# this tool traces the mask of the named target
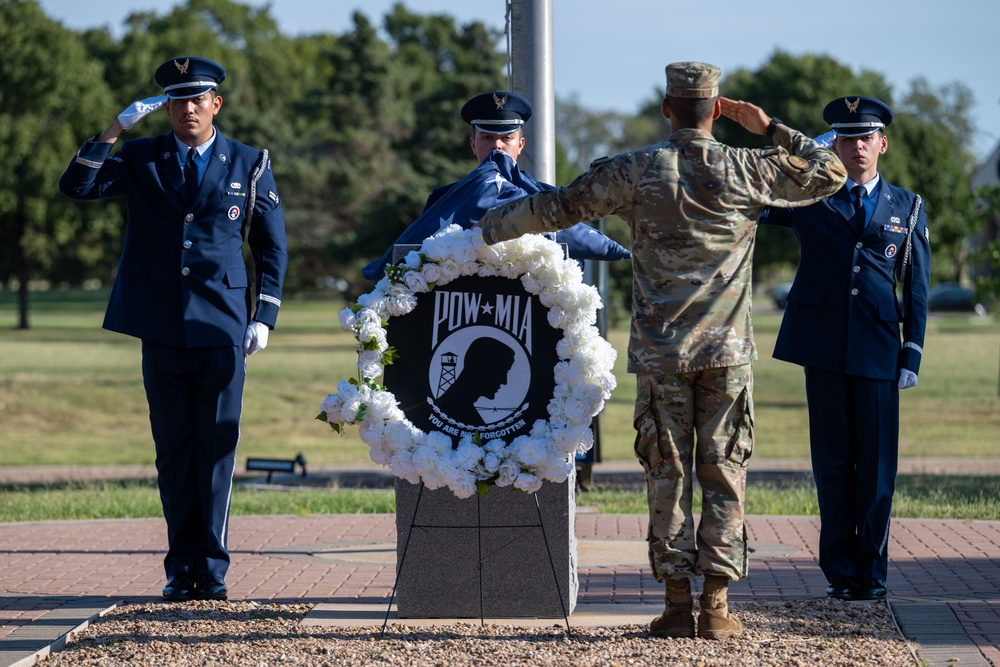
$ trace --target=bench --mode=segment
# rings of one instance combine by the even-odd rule
[[[271,484],[274,472],[294,474],[296,465],[301,466],[301,476],[305,477],[307,473],[306,466],[306,461],[303,454],[299,453],[294,459],[252,458],[247,457],[246,466],[246,471],[252,471],[267,472],[267,483]]]

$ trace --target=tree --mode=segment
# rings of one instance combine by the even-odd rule
[[[463,177],[475,165],[468,147],[469,128],[460,120],[460,106],[474,94],[501,87],[500,74],[503,58],[496,48],[497,36],[477,22],[458,27],[450,16],[417,16],[398,3],[385,18],[386,43],[365,16],[356,12],[352,31],[317,45],[317,58],[323,74],[307,94],[301,112],[305,126],[293,153],[295,176],[291,191],[297,210],[285,213],[290,238],[306,239],[298,255],[302,285],[329,273],[355,284],[353,290],[367,289],[367,285],[358,285],[361,266],[383,253],[387,245],[417,217],[430,190]]]
[[[59,273],[53,269],[70,258],[87,267],[96,259],[90,244],[101,235],[103,225],[113,218],[106,206],[83,211],[61,196],[57,187],[59,176],[88,130],[92,133],[97,117],[109,117],[107,92],[101,66],[87,52],[78,36],[45,16],[34,0],[0,0],[0,41],[8,52],[0,62],[0,149],[7,165],[0,172],[0,235],[5,239],[0,249],[0,275],[16,279],[19,291],[19,328],[28,329],[29,282],[34,278]]]

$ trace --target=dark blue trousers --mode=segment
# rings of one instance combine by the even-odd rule
[[[168,533],[168,551],[164,561],[167,578],[180,574],[212,575],[224,580],[230,562],[227,541],[229,509],[237,443],[239,439],[243,389],[246,370],[245,355],[240,347],[175,348],[142,341],[142,369],[155,448],[159,491]]]
[[[805,369],[812,465],[818,496],[821,522],[819,552],[819,564],[828,581],[849,577],[886,579],[888,560],[887,544],[898,457],[899,390],[896,382],[867,379],[809,367]]]

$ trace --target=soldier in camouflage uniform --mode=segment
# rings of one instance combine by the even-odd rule
[[[666,66],[667,90],[661,108],[674,130],[666,142],[596,162],[572,184],[490,209],[478,224],[487,243],[501,242],[529,232],[552,231],[608,215],[619,215],[630,224],[634,276],[628,370],[637,375],[635,452],[646,473],[650,519],[648,539],[650,563],[656,580],[666,582],[666,610],[650,624],[652,635],[691,638],[695,636],[690,579],[705,575],[697,633],[704,638],[723,639],[743,632],[741,623],[728,613],[727,582],[747,576],[744,506],[746,467],[753,448],[752,364],[757,357],[751,327],[751,270],[757,218],[765,206],[804,206],[835,193],[845,182],[845,169],[836,155],[751,104],[718,97],[719,67],[684,61]],[[771,137],[776,147],[765,149],[738,149],[716,142],[711,133],[713,121],[723,114],[754,134]],[[704,493],[701,520],[696,534],[692,513],[692,464]]]

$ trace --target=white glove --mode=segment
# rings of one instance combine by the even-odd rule
[[[898,384],[898,388],[901,390],[916,386],[918,382],[918,375],[906,369],[901,369]]]
[[[129,130],[133,127],[144,117],[162,107],[167,99],[166,95],[161,95],[134,102],[127,108],[118,115],[118,119],[124,130]]]
[[[256,352],[265,348],[268,341],[269,327],[263,323],[258,321],[252,321],[247,328],[244,337],[243,348],[246,356],[251,356]]]

